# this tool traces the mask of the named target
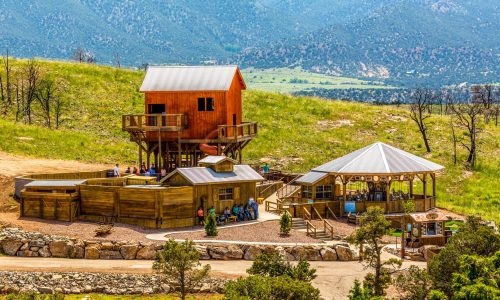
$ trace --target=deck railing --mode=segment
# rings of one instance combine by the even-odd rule
[[[249,138],[256,137],[258,133],[258,127],[257,122],[244,122],[239,125],[218,125],[218,139],[222,141],[231,141],[244,139]]]
[[[182,114],[128,114],[122,116],[122,130],[127,131],[159,131],[181,131],[187,127],[187,117]]]

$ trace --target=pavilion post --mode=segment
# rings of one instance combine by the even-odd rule
[[[343,200],[340,205],[340,216],[342,216],[343,215],[345,203],[347,199],[347,190],[346,192],[347,184],[346,178],[344,175],[342,179],[343,187]]]
[[[423,195],[424,201],[426,200],[427,196],[427,174],[423,174]]]
[[[413,198],[413,176],[411,176],[409,180],[409,189],[410,197]]]
[[[138,159],[139,163],[138,168],[140,169],[142,165],[142,155],[143,157],[142,148],[140,144],[139,147],[139,161]]]
[[[386,213],[390,213],[390,186],[391,182],[388,177],[386,187]]]
[[[436,199],[436,175],[433,173],[431,173],[432,181],[432,195],[431,207],[435,207]],[[434,204],[433,206],[432,204],[433,202]]]

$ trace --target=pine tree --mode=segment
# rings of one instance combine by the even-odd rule
[[[218,233],[216,221],[216,218],[214,214],[208,214],[205,221],[205,229],[207,236],[217,236]]]
[[[291,220],[290,215],[289,213],[285,211],[281,216],[280,221],[280,233],[283,235],[288,235],[291,229]]]

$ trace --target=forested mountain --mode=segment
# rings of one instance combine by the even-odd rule
[[[438,85],[465,82],[485,82],[498,81],[500,60],[500,3],[495,0],[252,0],[219,0],[215,1],[193,0],[2,0],[0,4],[0,49],[9,48],[11,54],[20,57],[44,57],[70,59],[75,48],[82,47],[92,52],[99,63],[115,64],[118,56],[122,65],[137,66],[146,63],[160,64],[171,63],[199,64],[204,62],[238,63],[245,67],[290,67],[299,66],[311,71],[346,76],[383,79],[390,84],[403,85],[429,84]]]

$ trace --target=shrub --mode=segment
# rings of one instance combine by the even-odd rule
[[[310,300],[319,299],[319,290],[313,287],[310,283],[293,279],[287,276],[269,277],[255,276],[251,276],[247,278],[241,278],[236,281],[229,282],[225,288],[224,295],[225,293],[224,299],[233,300],[248,299],[271,300],[278,299],[301,300]]]
[[[382,299],[382,297],[373,296],[373,295],[370,289],[366,287],[362,287],[360,281],[356,279],[354,282],[354,286],[353,287],[349,292],[348,299],[351,300],[371,300]]]
[[[216,218],[214,214],[208,214],[205,221],[205,229],[207,236],[217,236],[218,232],[217,227]]]
[[[397,289],[401,294],[401,299],[408,300],[418,300],[425,299],[429,293],[432,287],[432,279],[428,273],[426,269],[420,269],[419,267],[412,265],[408,270],[407,274],[400,275],[396,278],[395,285]]]
[[[317,276],[315,275],[316,269],[310,268],[310,264],[306,261],[300,261],[295,267],[290,263],[285,261],[281,255],[277,253],[272,253],[268,254],[262,254],[256,257],[251,267],[246,272],[252,275],[266,276],[270,277],[287,276],[293,279],[306,282],[312,281]]]
[[[286,211],[281,215],[280,222],[280,233],[283,235],[288,235],[290,231],[292,226],[291,223],[291,219],[290,214]]]
[[[448,297],[442,292],[438,290],[431,290],[427,297],[428,300],[448,300]]]

